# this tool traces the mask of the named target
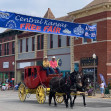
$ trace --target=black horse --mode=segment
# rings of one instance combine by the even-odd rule
[[[91,81],[88,75],[83,75],[82,73],[78,73],[76,76],[76,81],[74,81],[75,83],[74,82],[76,89],[76,94],[77,92],[77,91],[84,92],[82,94],[83,98],[83,102],[84,106],[86,106],[85,97],[85,91],[87,91],[89,87],[89,86],[91,83]],[[77,96],[78,95],[74,95],[73,106],[75,101],[75,100]]]
[[[71,90],[69,90],[73,88],[74,90],[75,85],[74,87],[74,82],[76,78],[75,77],[74,75],[77,75],[77,73],[75,70],[74,72],[70,74],[66,74],[66,76],[64,77],[55,77],[51,79],[49,84],[50,88],[49,99],[49,105],[51,105],[52,96],[54,98],[54,102],[55,106],[57,105],[56,102],[55,98],[55,94],[56,92],[61,93],[65,94],[63,95],[66,107],[68,107],[68,99],[70,99],[70,107],[73,107],[72,99],[70,93],[71,95]]]

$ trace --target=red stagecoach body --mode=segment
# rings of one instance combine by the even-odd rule
[[[47,78],[46,71],[45,72],[42,68],[42,66],[28,66],[30,67],[25,67],[24,70],[24,82],[27,87],[31,89],[37,88],[40,84],[42,84],[46,86],[47,87],[49,87],[49,81],[54,77],[58,76],[60,75],[58,74],[49,74]],[[61,77],[63,75],[61,74],[60,74]]]

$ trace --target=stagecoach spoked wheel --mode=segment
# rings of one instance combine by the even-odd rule
[[[26,97],[26,89],[24,84],[22,84],[19,86],[18,94],[20,101],[23,101],[21,102],[25,101]]]
[[[46,98],[46,91],[43,85],[41,85],[37,87],[36,92],[36,98],[38,103],[43,104],[45,102]]]
[[[63,101],[63,96],[57,95],[56,96],[56,100],[58,103],[62,103],[64,100]]]

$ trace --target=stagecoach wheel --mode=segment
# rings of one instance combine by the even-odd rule
[[[43,104],[45,102],[46,98],[46,91],[43,85],[39,85],[41,86],[38,86],[36,90],[36,94],[37,102],[41,104]]]
[[[56,100],[58,103],[62,103],[64,100],[63,101],[63,96],[57,95],[56,96]]]
[[[20,101],[23,101],[21,102],[25,101],[26,97],[26,89],[24,84],[22,84],[19,86],[18,94]]]

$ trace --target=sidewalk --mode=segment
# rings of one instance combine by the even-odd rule
[[[87,95],[87,97],[92,98],[98,98],[107,99],[111,99],[111,94],[104,94],[104,98],[101,97],[101,94],[98,90],[95,94],[95,97],[94,95],[90,96]]]

